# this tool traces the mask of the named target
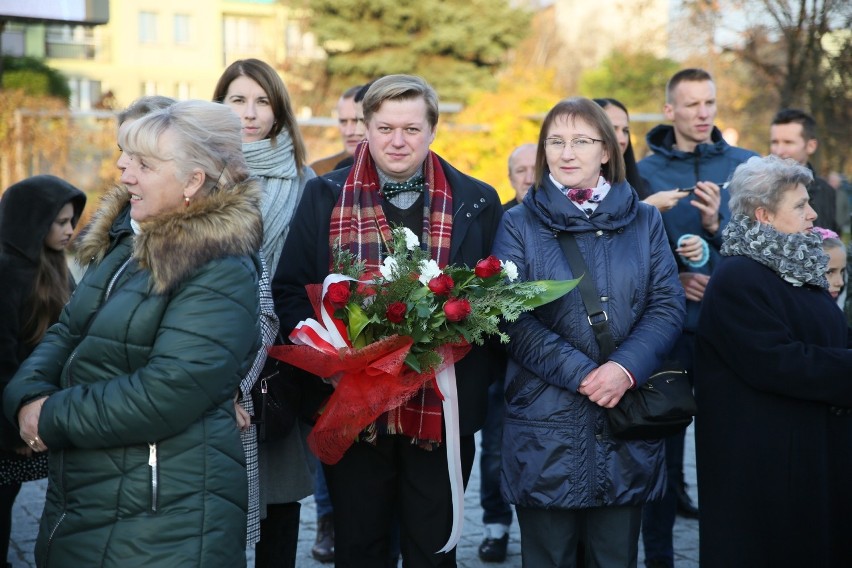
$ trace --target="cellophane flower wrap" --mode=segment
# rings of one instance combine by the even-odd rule
[[[403,404],[424,386],[434,387],[434,374],[464,357],[472,344],[482,345],[488,336],[495,336],[505,344],[510,338],[498,328],[502,318],[512,322],[522,313],[561,297],[575,287],[577,280],[520,282],[516,265],[490,256],[478,262],[475,267],[446,266],[442,270],[420,246],[417,236],[405,227],[393,228],[393,243],[388,243],[390,252],[376,274],[365,274],[363,262],[338,246],[333,253],[333,271],[324,283],[306,286],[319,321],[305,320],[290,335],[291,345],[270,348],[270,355],[321,377],[339,376],[338,384],[321,413],[308,439],[312,451],[326,464],[336,463],[364,429],[384,413]]]

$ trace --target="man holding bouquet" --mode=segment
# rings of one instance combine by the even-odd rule
[[[418,76],[390,75],[375,81],[363,100],[366,140],[357,147],[352,168],[332,172],[309,182],[293,222],[273,284],[277,312],[287,333],[315,313],[304,286],[319,283],[330,273],[335,248],[347,251],[364,263],[368,276],[378,272],[393,240],[392,227],[408,227],[439,267],[450,265],[471,266],[488,256],[503,210],[496,191],[489,186],[458,171],[429,149],[437,130],[438,102],[434,89]],[[335,512],[335,565],[385,567],[393,524],[398,519],[401,531],[401,550],[405,566],[455,566],[455,548],[438,554],[450,536],[453,524],[453,507],[441,397],[430,380],[411,399],[385,413],[364,429],[338,462],[324,467]],[[460,458],[463,481],[467,483],[475,454],[474,433],[482,426],[487,408],[488,384],[503,377],[505,359],[500,349],[473,346],[469,354],[454,365],[457,378]]]

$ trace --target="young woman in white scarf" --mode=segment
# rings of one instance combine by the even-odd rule
[[[275,273],[293,214],[301,197],[305,183],[316,175],[306,164],[306,150],[298,128],[290,97],[282,80],[272,67],[257,59],[237,60],[226,68],[215,87],[213,100],[227,105],[241,118],[243,151],[250,173],[263,181],[262,213],[264,229],[262,252],[269,275]],[[255,430],[246,412],[240,425],[243,432],[248,468],[252,469],[252,451],[257,453],[259,492],[252,495],[250,483],[249,545],[256,543],[255,567],[294,566],[299,524],[300,500],[313,492],[313,461],[309,457],[305,439],[309,428],[298,421],[285,439],[257,444]],[[251,373],[254,380],[247,379],[241,386],[244,399],[251,399],[250,392],[257,374]],[[272,343],[278,330],[264,329],[264,344],[267,348]],[[267,277],[261,285],[270,285]],[[258,512],[260,520],[258,533]]]

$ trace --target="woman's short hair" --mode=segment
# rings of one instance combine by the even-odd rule
[[[135,121],[119,134],[119,145],[129,154],[175,162],[178,179],[187,180],[192,169],[199,168],[205,173],[206,179],[202,189],[205,193],[228,187],[247,178],[249,174],[243,157],[240,120],[227,106],[205,101],[192,100],[178,102],[168,107],[151,112]],[[161,136],[167,131],[172,133],[176,138],[171,155],[163,155],[160,143]]]
[[[269,98],[275,121],[267,137],[274,140],[285,127],[293,142],[294,153],[297,169],[301,172],[306,160],[306,149],[297,122],[290,96],[282,80],[276,71],[269,64],[257,59],[251,58],[235,61],[227,67],[219,79],[215,87],[212,100],[219,103],[224,103],[230,84],[240,76],[245,76],[256,82],[263,90]]]
[[[589,124],[596,130],[609,157],[608,163],[602,165],[602,175],[610,183],[618,183],[625,180],[625,169],[624,160],[611,121],[601,106],[589,99],[581,97],[572,97],[559,102],[549,111],[544,120],[541,128],[537,147],[535,173],[536,186],[540,187],[548,170],[545,152],[545,140],[551,127],[559,119],[574,119],[579,118]]]
[[[155,110],[165,108],[174,104],[176,100],[169,97],[156,95],[144,96],[139,98],[134,101],[126,108],[118,113],[117,117],[118,127],[128,120],[135,120]]]
[[[737,167],[731,179],[728,189],[730,196],[729,207],[733,215],[742,214],[754,220],[756,208],[763,207],[774,214],[785,192],[801,184],[807,186],[813,179],[813,173],[806,167],[800,165],[792,159],[785,159],[772,155],[764,157],[753,157]]]
[[[436,91],[423,79],[417,76],[396,74],[384,76],[378,79],[371,84],[362,102],[365,123],[369,123],[372,117],[386,100],[409,100],[423,97],[427,108],[426,117],[432,129],[436,127],[439,115],[438,98]]]

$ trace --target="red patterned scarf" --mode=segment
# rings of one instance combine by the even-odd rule
[[[368,142],[364,141],[356,149],[354,163],[331,215],[329,237],[330,253],[339,242],[366,263],[367,274],[377,271],[383,260],[384,243],[392,243],[391,229],[381,208],[380,184],[376,168],[369,150]],[[382,415],[376,422],[367,428],[365,439],[372,441],[378,433],[402,434],[421,444],[439,443],[442,439],[442,415],[441,402],[434,388],[434,381],[429,381],[415,396],[404,404]],[[449,264],[452,227],[452,190],[449,186],[437,155],[431,151],[425,160],[424,169],[428,192],[425,196],[422,242],[426,243],[433,258],[441,268]]]

